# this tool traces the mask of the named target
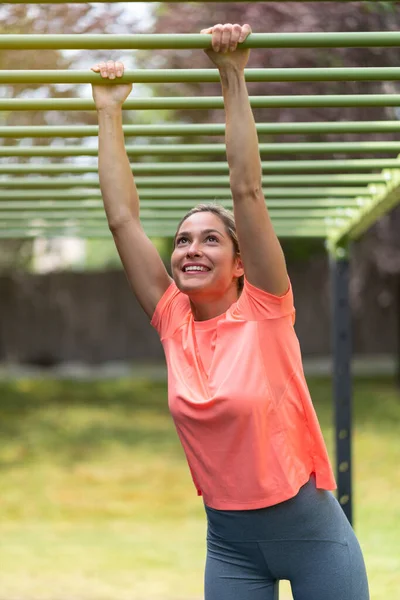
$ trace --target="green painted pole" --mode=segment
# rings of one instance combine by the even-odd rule
[[[262,161],[262,168],[265,173],[329,173],[342,172],[349,173],[379,169],[396,169],[400,167],[400,161],[396,158],[385,158],[381,159],[344,159],[340,161],[324,160],[310,160]],[[197,174],[202,173],[206,175],[214,173],[229,173],[228,163],[221,161],[212,162],[144,162],[132,164],[131,169],[135,175],[192,173]],[[40,164],[34,163],[12,164],[0,164],[0,175],[9,174],[15,175],[38,174],[44,175],[71,174],[86,174],[93,173],[98,174],[98,164],[84,165],[65,162],[61,164],[52,164],[48,163]]]
[[[77,227],[67,229],[58,227],[45,228],[41,226],[39,227],[26,227],[16,228],[0,227],[0,239],[23,239],[75,237],[85,239],[113,239],[110,231],[106,229],[91,229],[87,228],[81,229]],[[300,238],[309,238],[324,239],[328,233],[328,229],[315,230],[303,228],[296,229],[292,228],[289,230],[282,230],[276,229],[276,233],[279,238],[293,238],[295,233],[295,237]],[[147,228],[146,232],[149,237],[164,237],[166,236],[173,237],[174,231],[169,231],[164,228],[155,229],[151,228]]]
[[[106,216],[104,210],[92,210],[88,212],[83,209],[75,211],[57,211],[56,207],[53,207],[52,211],[42,211],[38,209],[27,211],[0,211],[0,219],[9,221],[16,220],[34,220],[38,219],[57,220],[61,220],[76,219],[80,220],[91,219],[99,219],[106,222]],[[346,218],[356,217],[360,210],[356,208],[349,209],[336,208],[289,210],[270,209],[270,215],[273,220],[291,221],[295,222],[310,219],[325,222],[325,218],[332,217]],[[166,221],[177,224],[182,215],[182,211],[167,211],[163,212],[145,209],[141,211],[140,218],[143,223],[147,221],[154,223],[158,221]]]
[[[0,50],[18,50],[71,49],[109,49],[146,49],[150,50],[165,49],[205,49],[211,47],[211,35],[197,34],[136,34],[132,35],[120,34],[56,34],[45,35],[31,34],[27,35],[11,34],[0,35]],[[323,32],[251,34],[240,47],[247,48],[315,48],[364,47],[400,47],[400,32],[392,31],[390,32]]]
[[[366,187],[334,187],[312,188],[308,187],[300,188],[271,188],[266,188],[262,188],[266,197],[290,199],[295,198],[301,198],[306,199],[324,197],[355,197],[359,195],[368,196],[374,194]],[[175,200],[182,199],[189,201],[196,201],[220,199],[230,200],[231,196],[230,190],[215,188],[203,188],[199,190],[183,189],[179,188],[175,189],[168,188],[151,190],[145,189],[140,192],[141,199]],[[56,200],[66,200],[101,199],[101,193],[95,191],[73,190],[59,190],[55,192],[51,190],[43,190],[39,191],[35,190],[9,190],[1,195],[1,201],[22,200],[39,200],[43,199]]]
[[[290,135],[305,134],[323,134],[336,133],[340,134],[351,133],[391,133],[400,131],[400,121],[347,121],[343,122],[317,122],[263,123],[256,124],[257,132],[261,134],[286,134]],[[134,136],[154,137],[183,136],[223,136],[225,132],[225,124],[159,124],[155,125],[123,125],[125,137]],[[55,137],[70,138],[94,137],[98,136],[98,126],[16,126],[0,127],[0,138],[51,138]]]
[[[0,212],[10,210],[16,211],[21,210],[32,210],[33,206],[37,210],[45,211],[60,210],[70,211],[76,209],[88,211],[93,210],[102,210],[104,213],[103,200],[35,200],[34,204],[29,200],[3,200],[0,196]],[[349,208],[359,208],[368,203],[368,197],[362,198],[324,198],[298,199],[289,200],[268,198],[267,205],[269,209],[297,209],[336,208],[344,209]],[[185,211],[190,210],[194,204],[191,200],[140,200],[141,214],[144,209],[162,211],[179,210],[177,218],[181,218]],[[217,202],[227,208],[232,209],[233,205],[232,200],[220,200]]]
[[[263,173],[318,173],[367,171],[379,169],[395,169],[400,167],[400,160],[396,158],[376,158],[368,159],[318,160],[261,161]],[[135,175],[144,174],[177,174],[184,173],[197,174],[201,173],[210,174],[229,172],[228,163],[221,161],[208,162],[144,162],[132,164],[131,168]],[[98,164],[85,165],[66,162],[62,164],[36,164],[32,163],[16,164],[0,164],[0,174],[24,175],[28,173],[33,174],[59,174],[63,173],[74,174],[98,173]]]
[[[301,68],[271,69],[253,68],[245,70],[245,78],[247,82],[279,82],[322,81],[389,81],[400,80],[400,67],[363,67],[357,68],[351,67],[349,68]],[[23,84],[84,84],[115,85],[115,80],[104,79],[99,75],[87,69],[83,70],[22,70],[0,70],[0,84],[6,85]],[[220,82],[219,70],[213,69],[138,69],[136,70],[126,70],[123,77],[117,79],[118,83],[149,83]]]
[[[80,229],[84,232],[92,227],[108,229],[106,221],[95,220],[85,221],[69,220],[69,222],[51,221],[46,221],[42,219],[38,219],[35,221],[0,221],[0,229],[11,228],[15,227],[28,229],[29,228],[46,228],[50,229],[56,227],[76,227]],[[295,230],[300,229],[317,232],[327,232],[327,227],[323,221],[298,221],[290,222],[276,220],[273,225],[278,232],[289,232],[292,228]],[[171,222],[159,221],[143,223],[145,230],[147,225],[152,230],[156,229],[160,231],[163,229],[169,232],[173,237],[172,228],[175,224]],[[346,225],[346,219],[342,222]]]
[[[400,152],[400,142],[386,141],[364,141],[362,142],[325,142],[275,143],[259,143],[259,150],[261,154],[267,154],[314,153],[318,154],[334,152],[353,153]],[[131,156],[156,155],[185,155],[189,154],[200,155],[216,154],[223,155],[227,152],[225,144],[138,144],[125,146],[127,154]],[[98,156],[98,148],[89,148],[83,145],[77,146],[8,146],[0,147],[0,157],[23,156]]]
[[[301,186],[302,185],[317,186],[322,184],[338,186],[365,185],[372,183],[385,184],[389,179],[389,173],[386,177],[380,173],[375,174],[349,174],[311,175],[269,175],[262,178],[263,185]],[[11,179],[0,179],[0,189],[58,189],[78,187],[99,189],[99,178],[77,178],[66,177],[60,178],[26,177],[22,178],[16,177]],[[212,176],[173,176],[143,177],[139,175],[134,180],[140,189],[146,188],[169,187],[229,187],[230,179],[228,175]]]
[[[263,96],[250,96],[250,103],[253,108],[280,108],[337,107],[371,107],[400,106],[400,94],[347,94],[341,95]],[[127,100],[123,105],[123,109],[128,110],[192,109],[224,109],[223,98],[218,96],[196,97],[191,98],[175,97],[145,98],[136,98]],[[49,98],[45,99],[0,99],[0,110],[4,111],[17,110],[95,110],[95,102],[89,99],[73,98],[64,99],[56,98]]]

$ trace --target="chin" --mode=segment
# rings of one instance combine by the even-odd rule
[[[183,281],[181,277],[174,277],[175,284],[181,292],[186,294],[190,296],[192,293],[196,293],[205,291],[209,292],[211,288],[210,283],[206,283],[195,279]]]

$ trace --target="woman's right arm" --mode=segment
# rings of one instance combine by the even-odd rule
[[[139,302],[147,315],[151,319],[158,302],[172,281],[155,247],[145,233],[140,221],[139,210],[139,198],[125,147],[122,123],[122,105],[132,89],[132,84],[93,86],[93,95],[97,109],[99,126],[99,179],[107,220],[128,279]],[[91,70],[101,73],[102,77],[114,78],[123,75],[123,64],[110,61],[95,66]]]

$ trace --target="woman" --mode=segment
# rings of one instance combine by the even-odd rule
[[[250,51],[236,46],[252,32],[250,26],[226,24],[201,31],[212,36],[212,49],[206,53],[219,69],[226,113],[226,148],[235,216],[216,205],[200,205],[184,216],[177,230],[171,261],[173,279],[169,277],[159,255],[143,231],[139,216],[139,199],[124,146],[121,106],[131,90],[131,85],[93,86],[93,93],[99,117],[99,176],[108,222],[125,269],[136,296],[160,336],[168,362],[169,407],[186,455],[198,496],[202,494],[208,522],[205,585],[205,600],[273,600],[279,579],[290,579],[295,600],[368,600],[369,594],[363,559],[355,534],[331,491],[336,487],[322,435],[304,378],[299,347],[293,327],[295,310],[283,253],[267,211],[261,183],[262,176],[257,135],[243,74]],[[111,79],[123,75],[123,64],[110,62],[97,65],[92,69]]]

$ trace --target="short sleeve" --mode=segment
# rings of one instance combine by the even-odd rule
[[[236,305],[236,309],[234,315],[237,317],[242,317],[248,320],[255,320],[276,319],[291,316],[293,325],[295,320],[295,312],[292,287],[289,279],[288,283],[289,287],[286,293],[282,296],[276,296],[258,288],[249,283],[245,277],[244,287]]]
[[[150,323],[157,331],[161,339],[171,336],[176,330],[186,319],[190,310],[190,304],[187,296],[180,292],[175,283],[173,281],[160,299],[156,307]]]

